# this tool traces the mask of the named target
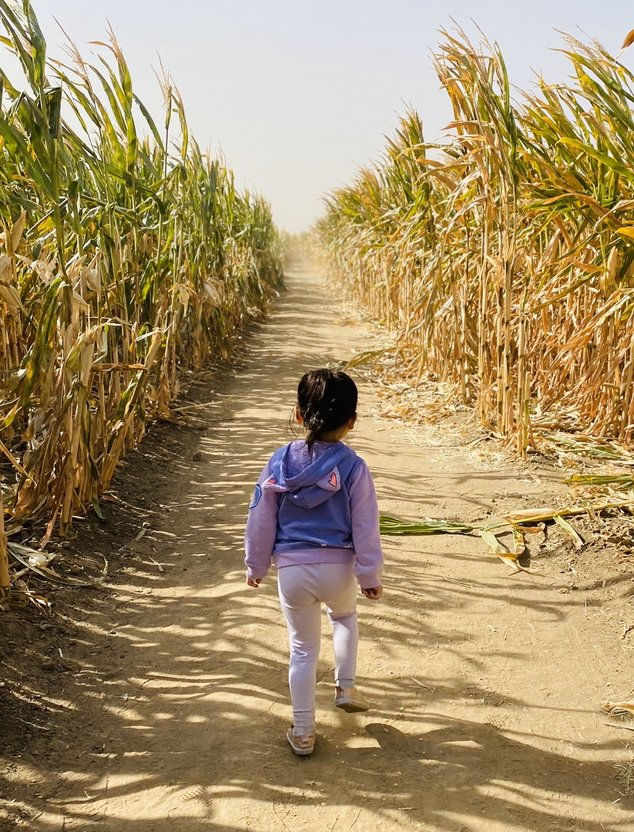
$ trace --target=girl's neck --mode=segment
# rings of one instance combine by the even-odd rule
[[[348,433],[348,429],[339,428],[339,429],[331,431],[325,432],[318,436],[315,440],[317,442],[331,443],[335,443],[342,440],[346,435]]]

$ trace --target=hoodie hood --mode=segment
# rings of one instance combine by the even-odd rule
[[[271,490],[286,494],[286,498],[296,505],[306,508],[312,508],[326,501],[341,488],[342,480],[345,480],[356,460],[356,454],[342,442],[335,442],[296,475],[289,476],[290,457],[298,452],[293,443],[288,445],[275,455],[271,462],[271,475],[262,485],[263,490]]]

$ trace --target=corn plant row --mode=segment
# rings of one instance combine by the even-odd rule
[[[190,134],[182,99],[168,75],[160,76],[165,105],[162,120],[156,121],[134,91],[127,63],[112,33],[89,62],[70,41],[67,60],[47,60],[46,44],[30,2],[0,2],[0,21],[5,33],[0,40],[20,62],[21,83],[0,70],[0,467],[7,533],[32,517],[47,517],[49,530],[66,531],[74,514],[99,501],[124,453],[141,440],[148,417],[169,416],[169,404],[179,389],[179,370],[185,365],[198,368],[209,358],[228,357],[236,332],[282,288],[278,240],[268,204],[255,194],[237,191],[232,172],[223,162],[206,157]]]
[[[632,445],[634,432],[634,75],[598,44],[565,38],[562,50],[570,62],[571,81],[551,84],[542,79],[515,103],[501,50],[485,41],[475,47],[461,30],[444,34],[435,60],[438,76],[454,110],[445,141],[433,145],[425,141],[421,119],[413,110],[405,113],[379,164],[361,169],[353,182],[327,196],[325,215],[317,227],[319,243],[331,275],[398,336],[399,354],[405,356],[403,371],[416,381],[424,372],[455,385],[462,400],[475,406],[482,424],[513,441],[522,455],[535,443],[536,427],[563,428]]]

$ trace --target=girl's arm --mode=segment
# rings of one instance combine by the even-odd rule
[[[381,588],[381,572],[383,561],[379,528],[379,510],[373,481],[367,465],[362,461],[353,474],[349,488],[353,543],[356,554],[355,571],[361,589]]]
[[[266,575],[271,563],[271,558],[277,534],[278,500],[276,491],[262,489],[262,484],[270,475],[268,462],[259,478],[250,504],[245,534],[245,564],[247,568],[247,582],[259,583]]]

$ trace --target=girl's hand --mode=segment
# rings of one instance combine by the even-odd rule
[[[261,579],[246,578],[246,582],[248,586],[255,588],[259,588],[260,582],[261,584]]]
[[[372,588],[362,588],[361,591],[364,597],[368,598],[369,600],[376,601],[382,597],[383,593],[383,586]]]

